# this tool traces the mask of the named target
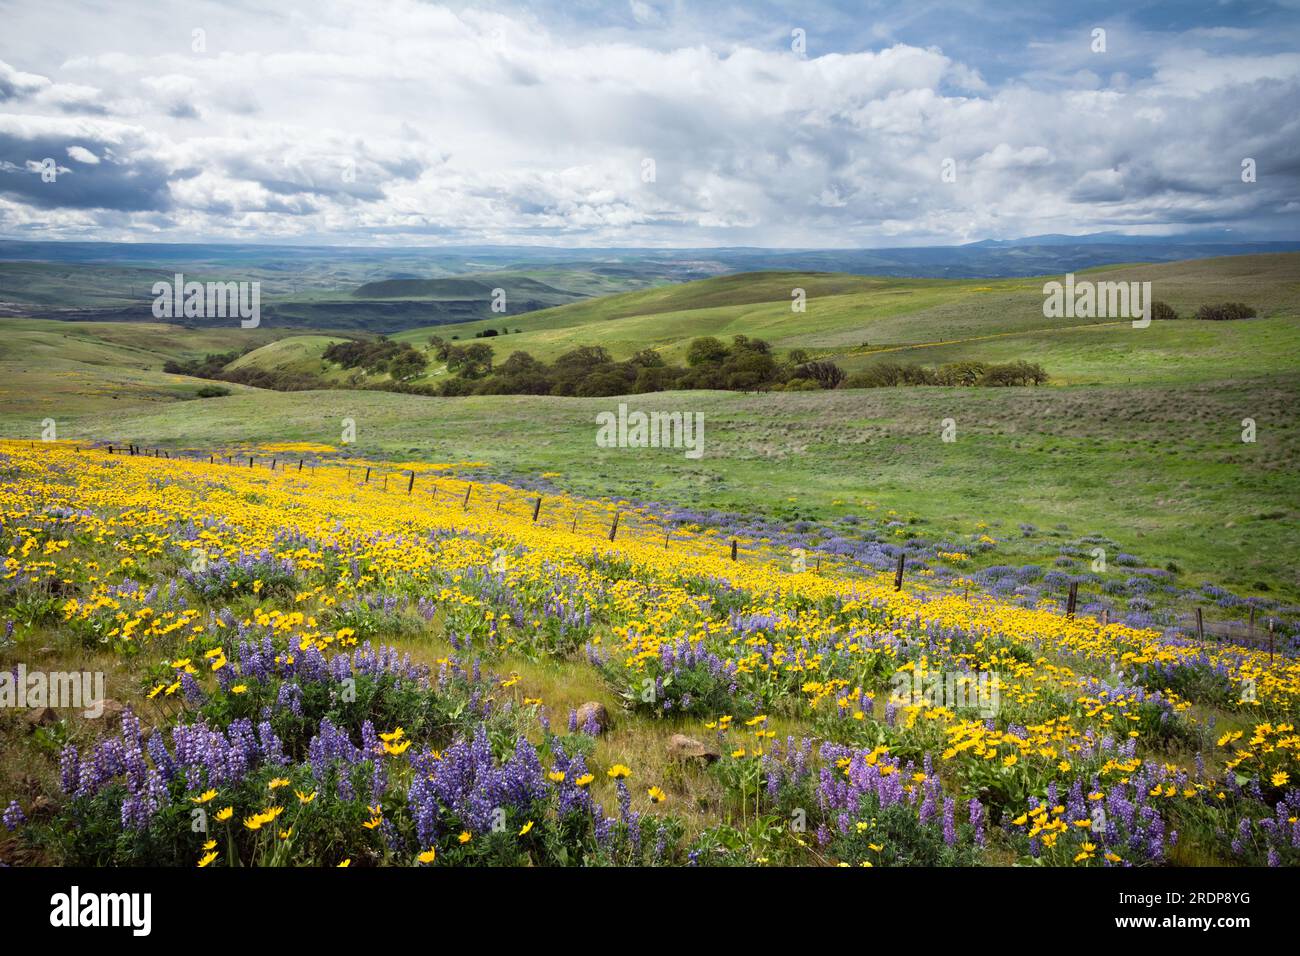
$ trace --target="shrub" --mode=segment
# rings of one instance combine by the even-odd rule
[[[1254,308],[1240,303],[1233,303],[1229,302],[1215,305],[1202,305],[1195,314],[1195,319],[1215,321],[1227,321],[1254,318],[1258,315]]]
[[[964,361],[945,364],[939,367],[935,374],[935,384],[946,386],[976,386],[987,370],[986,364],[978,361]]]
[[[806,379],[816,382],[822,389],[833,389],[839,387],[846,379],[846,373],[838,366],[832,362],[826,361],[812,361],[799,366],[796,373],[797,377]]]
[[[992,387],[1042,385],[1048,380],[1048,375],[1038,364],[1021,361],[1000,365],[993,365],[988,368],[977,384]]]

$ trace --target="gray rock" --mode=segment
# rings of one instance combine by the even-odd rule
[[[707,763],[719,759],[721,755],[719,750],[696,739],[680,734],[674,734],[668,742],[667,749],[670,757],[681,760],[691,759],[701,760]]]

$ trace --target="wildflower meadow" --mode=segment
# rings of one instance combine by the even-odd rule
[[[0,614],[7,622],[3,657],[16,690],[16,660],[105,673],[111,698],[97,718],[65,710],[5,711],[4,862],[102,866],[912,866],[1146,867],[1181,863],[1286,866],[1300,862],[1300,770],[1294,721],[1300,701],[1300,664],[1293,647],[1273,651],[1102,621],[1046,603],[1031,608],[921,574],[904,579],[827,554],[678,523],[631,504],[542,494],[474,478],[474,463],[362,462],[301,444],[166,456],[103,444],[9,442],[0,445]]]

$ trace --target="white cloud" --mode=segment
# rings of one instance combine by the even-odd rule
[[[1297,192],[1296,127],[1277,122],[1300,92],[1300,55],[1207,51],[1175,37],[1154,57],[1152,36],[1111,27],[1113,57],[1101,61],[1073,36],[1035,44],[1023,74],[991,84],[978,64],[960,62],[939,48],[891,41],[880,49],[798,57],[788,49],[788,26],[772,25],[772,43],[641,42],[638,34],[549,28],[543,14],[457,10],[412,0],[323,0],[308,13],[176,3],[117,17],[68,0],[50,0],[46,19],[14,17],[14,36],[66,22],[66,44],[47,62],[0,67],[0,161],[21,165],[35,148],[81,149],[101,160],[102,188],[74,195],[66,207],[0,173],[0,230],[73,234],[112,227],[184,238],[291,236],[357,241],[427,240],[658,244],[848,245],[1203,223],[1208,213],[1230,221],[1285,209]],[[674,6],[633,1],[621,16],[648,31],[673,29]],[[1242,192],[1236,152],[1281,172]],[[1205,42],[1249,45],[1254,38],[1220,30]],[[957,183],[940,182],[941,163],[950,156],[959,164]],[[103,201],[109,211],[89,227],[83,204]],[[206,29],[206,53],[191,51],[190,29]],[[26,202],[45,203],[37,220],[17,210]],[[655,182],[640,179],[646,158],[656,162]],[[146,189],[144,168],[162,182]],[[113,206],[114,188],[130,193]]]

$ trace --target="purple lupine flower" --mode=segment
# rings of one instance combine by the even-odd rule
[[[17,829],[17,827],[25,823],[27,819],[20,805],[16,800],[12,800],[3,813],[3,823],[6,829],[11,832]]]

